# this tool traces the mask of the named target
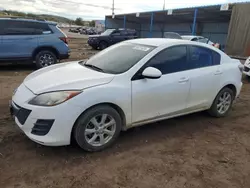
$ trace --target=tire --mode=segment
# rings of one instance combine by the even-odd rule
[[[102,50],[108,47],[108,43],[104,41],[101,41],[99,44],[99,49]]]
[[[107,105],[101,105],[92,108],[88,110],[79,117],[74,127],[73,132],[74,138],[77,144],[84,150],[92,152],[100,151],[109,147],[115,142],[119,135],[121,131],[122,126],[122,122],[121,118],[119,114],[116,110],[111,107]],[[106,114],[106,120],[102,122],[105,118]],[[112,122],[115,122],[114,126]]]
[[[214,101],[211,107],[208,111],[211,116],[218,117],[223,117],[227,116],[229,112],[231,109],[235,95],[231,88],[225,87],[219,92]],[[229,99],[224,101],[224,103],[222,102],[225,97],[223,96],[230,96]],[[225,110],[220,110],[223,109]]]
[[[40,51],[35,57],[35,62],[38,69],[52,65],[57,63],[57,59],[56,55],[53,52],[46,50],[42,51]]]

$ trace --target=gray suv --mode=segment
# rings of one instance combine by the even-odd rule
[[[19,61],[24,60],[30,62],[35,62],[37,67],[40,68],[48,66],[57,63],[58,60],[69,58],[70,50],[67,43],[67,36],[58,28],[56,23],[52,22],[33,20],[28,19],[10,18],[0,18],[0,62],[13,61]]]

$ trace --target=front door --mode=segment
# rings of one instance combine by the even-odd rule
[[[132,121],[134,124],[153,119],[162,117],[169,116],[180,113],[186,108],[186,104],[190,86],[189,74],[186,69],[187,61],[187,46],[178,46],[174,47],[168,48],[160,52],[149,61],[144,67],[154,67],[158,69],[162,72],[161,78],[157,79],[144,79],[139,76],[132,80]],[[142,69],[138,74],[144,70]]]
[[[126,36],[122,35],[122,31],[118,30],[115,30],[111,35],[111,42],[112,44],[116,44],[117,43],[125,40],[124,36],[125,37]]]

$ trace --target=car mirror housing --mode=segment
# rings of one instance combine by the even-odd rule
[[[152,79],[157,79],[161,77],[162,76],[162,72],[159,70],[153,67],[148,67],[142,72],[142,76],[145,78]]]

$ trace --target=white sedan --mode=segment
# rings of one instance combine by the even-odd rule
[[[227,115],[235,98],[239,95],[242,85],[241,79],[242,69],[240,62],[232,59],[221,51],[206,44],[174,39],[137,39],[120,43],[110,47],[85,61],[57,64],[29,74],[15,92],[13,96],[10,108],[16,123],[25,134],[32,140],[43,145],[54,146],[69,145],[73,139],[86,151],[99,151],[111,145],[117,138],[121,131],[137,126],[187,114],[200,111],[208,110],[210,114],[216,117],[222,117]]]

